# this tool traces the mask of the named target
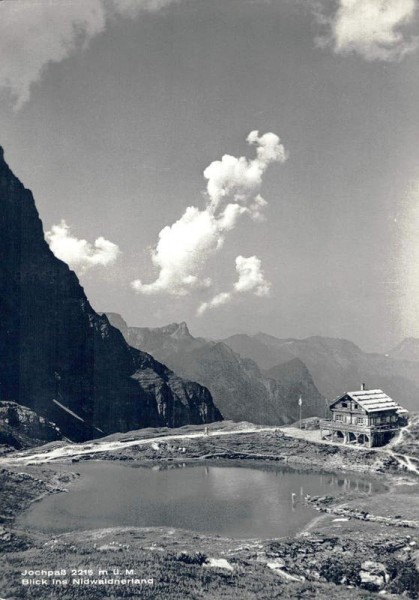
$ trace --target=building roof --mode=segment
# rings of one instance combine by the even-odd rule
[[[350,392],[348,392],[339,398],[333,401],[332,405],[345,396],[349,396],[361,406],[367,413],[378,412],[386,410],[398,410],[403,408],[380,389],[373,389],[371,390],[361,390]]]

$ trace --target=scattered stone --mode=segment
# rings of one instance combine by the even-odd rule
[[[121,551],[122,549],[121,547],[110,544],[106,544],[97,548],[98,551],[103,552],[109,551],[114,552]]]
[[[6,542],[6,541],[10,541],[12,536],[11,537],[11,533],[4,528],[5,527],[0,526],[0,540]]]
[[[382,590],[390,579],[389,573],[387,571],[386,567],[383,563],[372,561],[366,561],[362,563],[360,572],[361,586],[370,591],[377,591]]]
[[[284,568],[286,565],[285,561],[282,559],[279,558],[275,560],[268,563],[267,564],[268,567],[273,570],[280,569]]]
[[[225,569],[230,571],[234,571],[234,568],[226,559],[222,558],[213,558],[209,557],[203,565],[204,567],[213,568],[220,568]]]

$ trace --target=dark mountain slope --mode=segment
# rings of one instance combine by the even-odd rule
[[[204,423],[222,418],[208,391],[197,384],[183,381],[144,352],[130,348],[119,331],[110,325],[106,317],[100,316],[92,309],[74,272],[53,255],[44,239],[43,229],[32,195],[13,174],[5,162],[1,149],[0,159],[0,398],[27,406],[58,425],[63,434],[75,440],[147,426],[179,426],[189,423]]]

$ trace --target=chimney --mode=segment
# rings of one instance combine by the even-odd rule
[[[361,383],[361,391],[365,391],[366,388],[366,384],[365,383]]]

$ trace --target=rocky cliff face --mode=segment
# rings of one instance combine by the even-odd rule
[[[4,401],[0,401],[0,445],[10,446],[16,449],[38,446],[46,443],[65,439],[56,425],[41,417],[31,410],[14,402]]]
[[[150,426],[179,426],[189,423],[199,424],[222,419],[207,389],[195,383],[184,381],[144,352],[131,348],[125,341],[120,331],[111,326],[106,316],[100,316],[92,309],[74,272],[52,254],[45,240],[42,225],[32,195],[13,174],[5,162],[1,149],[0,159],[0,398],[24,404],[58,425],[63,434],[75,440],[81,440],[114,432]]]
[[[175,323],[159,328],[150,328],[128,327],[122,317],[113,313],[107,313],[109,320],[123,332],[127,341],[133,346],[143,347],[157,359],[163,361],[182,376],[196,380],[209,389],[224,418],[236,421],[246,420],[254,423],[272,425],[281,425],[295,421],[299,416],[298,397],[304,395],[303,413],[305,417],[324,415],[324,400],[316,388],[308,371],[300,361],[294,359],[273,371],[272,375],[263,373],[255,362],[247,358],[243,358],[224,343],[195,338],[191,335],[185,323]]]
[[[316,387],[309,371],[304,363],[299,358],[294,358],[265,372],[266,376],[275,380],[279,393],[287,399],[287,405],[288,414],[296,421],[299,417],[299,407],[296,400],[301,397],[302,401],[302,415],[305,417],[329,417],[329,412],[328,403]]]

